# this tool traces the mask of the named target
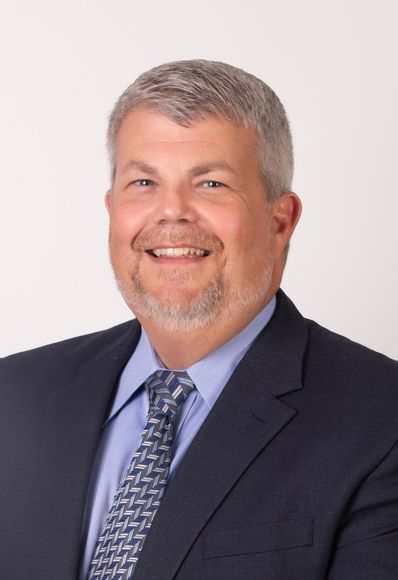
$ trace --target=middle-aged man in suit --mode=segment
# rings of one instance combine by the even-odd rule
[[[137,319],[114,328],[8,357],[0,363],[0,523],[0,576],[7,580],[137,579],[142,580],[398,580],[398,364],[304,319],[279,288],[290,238],[301,213],[300,200],[290,191],[293,167],[291,137],[284,109],[272,90],[255,77],[229,65],[205,61],[184,61],[163,65],[141,75],[120,97],[111,116],[108,136],[113,181],[105,200],[110,217],[110,254],[118,286]]]

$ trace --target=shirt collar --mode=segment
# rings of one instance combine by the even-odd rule
[[[213,405],[235,369],[257,336],[268,323],[275,309],[276,299],[274,295],[271,300],[244,329],[223,345],[186,369],[193,381],[199,393],[210,409]],[[107,422],[122,408],[151,374],[164,367],[156,354],[144,329],[142,329],[141,337],[137,346],[124,369],[119,380],[119,385]]]
[[[162,367],[158,359],[146,333],[142,327],[141,335],[137,346],[135,350],[124,368],[120,377],[118,389],[110,412],[107,419],[108,422],[126,403],[136,392],[149,376]]]

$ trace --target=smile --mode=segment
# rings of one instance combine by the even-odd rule
[[[169,247],[167,248],[156,248],[148,250],[147,251],[149,254],[157,258],[163,258],[161,257],[172,258],[180,258],[203,257],[207,256],[211,253],[204,249],[188,247]]]

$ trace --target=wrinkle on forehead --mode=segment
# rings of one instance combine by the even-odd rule
[[[238,172],[230,165],[221,160],[211,160],[211,161],[198,164],[189,168],[189,173],[193,176],[198,176],[215,171],[224,171],[238,176]],[[125,173],[131,169],[137,169],[145,173],[152,174],[157,174],[157,168],[143,161],[132,159],[125,164],[120,172]]]

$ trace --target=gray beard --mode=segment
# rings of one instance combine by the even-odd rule
[[[119,290],[128,306],[134,313],[152,321],[156,326],[168,332],[177,333],[189,333],[209,327],[220,318],[227,320],[237,311],[250,307],[260,300],[267,293],[272,277],[273,265],[269,262],[269,266],[261,278],[238,289],[230,289],[228,293],[221,275],[211,281],[207,287],[199,293],[187,304],[183,306],[177,303],[167,304],[158,301],[145,287],[139,275],[138,268],[131,274],[131,283],[125,283],[116,279]],[[173,272],[170,277],[175,279],[179,276],[177,272]]]
[[[164,304],[158,300],[146,290],[139,275],[136,271],[131,277],[131,283],[127,284],[117,280],[118,288],[127,304],[134,313],[150,320],[157,326],[166,331],[176,333],[184,333],[196,331],[211,325],[219,316],[222,310],[223,302],[223,283],[221,277],[214,280],[192,300],[186,305],[182,306],[178,303]]]

